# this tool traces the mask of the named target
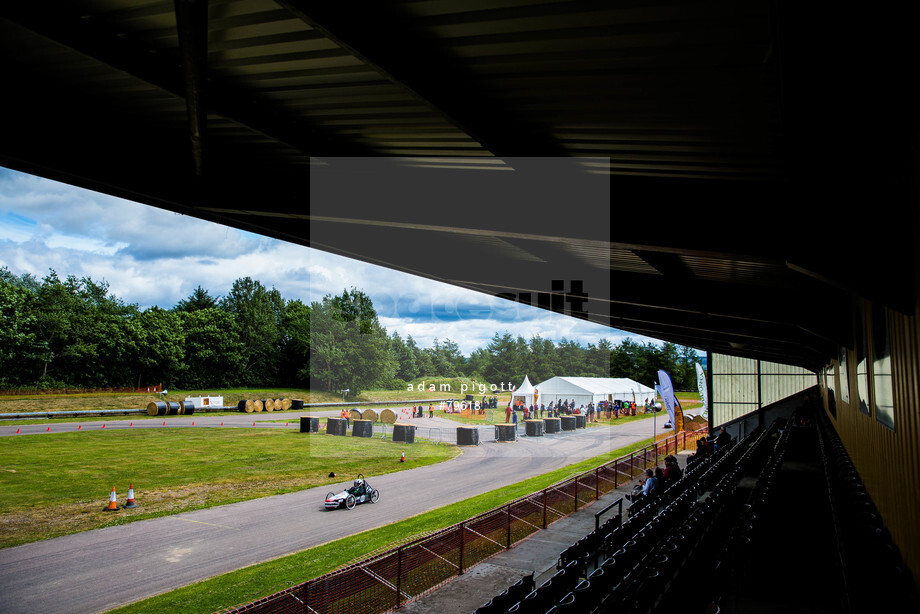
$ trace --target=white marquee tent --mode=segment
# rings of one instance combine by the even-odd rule
[[[522,398],[524,404],[528,406],[532,405],[534,402],[534,398],[535,390],[526,374],[523,383],[512,392],[512,404],[516,402],[517,398]]]
[[[654,389],[627,378],[564,377],[557,376],[534,386],[539,392],[540,403],[560,402],[564,400],[573,401],[577,406],[586,405],[590,402],[597,403],[604,400],[612,402],[618,400],[631,402],[635,400],[640,406],[647,399],[653,403],[657,397]]]

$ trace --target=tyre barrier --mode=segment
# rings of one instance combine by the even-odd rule
[[[294,399],[290,400],[290,409],[297,410],[302,410],[303,408],[303,400],[301,399]]]
[[[326,424],[326,433],[329,435],[334,435],[345,436],[347,433],[348,422],[345,418],[329,417]]]
[[[300,432],[303,433],[319,432],[319,418],[311,416],[301,416],[300,421]]]
[[[179,413],[183,415],[193,415],[195,411],[195,406],[193,402],[189,401],[179,401],[180,409]]]
[[[243,412],[247,412],[246,408],[248,403],[250,403],[250,401],[244,400],[240,400],[237,406],[238,411]]]
[[[583,414],[578,414],[574,416],[575,420],[575,427],[583,429],[586,428],[587,422],[587,416]]]
[[[456,435],[457,445],[479,445],[479,431],[477,427],[473,426],[460,426],[456,428]]]
[[[357,419],[353,421],[352,432],[353,437],[363,437],[370,438],[373,434],[373,421],[361,419]]]
[[[576,428],[576,416],[572,415],[566,416],[560,416],[561,424],[561,431],[574,431]]]
[[[552,434],[561,432],[561,418],[551,417],[553,418],[545,418],[543,419],[545,427],[544,432],[548,434]]]
[[[416,426],[412,424],[400,423],[394,423],[393,428],[392,441],[397,442],[414,443]]]
[[[516,441],[516,425],[504,423],[502,424],[495,424],[495,439],[498,441]]]
[[[543,436],[544,432],[544,421],[537,419],[535,420],[525,420],[525,432],[526,436],[531,437],[538,437]]]

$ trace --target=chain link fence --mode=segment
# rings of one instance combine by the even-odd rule
[[[261,599],[227,610],[224,614],[381,614],[398,607],[434,589],[495,554],[512,547],[523,539],[637,477],[647,468],[656,465],[663,456],[685,449],[708,431],[704,430],[679,433],[625,456],[457,524]]]

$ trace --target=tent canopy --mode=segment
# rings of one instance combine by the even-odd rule
[[[529,380],[528,376],[525,375],[523,382],[518,388],[516,388],[512,394],[512,403],[514,403],[517,398],[522,398],[525,405],[532,405],[534,402],[534,396],[535,392],[534,387]]]
[[[647,399],[653,402],[657,396],[654,389],[628,378],[561,377],[557,376],[536,385],[539,391],[540,399],[546,403],[554,402],[560,402],[564,400],[573,401],[578,406],[592,402],[596,404],[601,401],[606,400],[611,402],[617,400],[643,403]]]

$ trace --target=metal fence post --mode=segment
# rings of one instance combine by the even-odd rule
[[[510,549],[511,545],[511,506],[509,503],[507,507],[506,522],[506,548]]]
[[[396,590],[396,607],[398,610],[401,606],[401,590],[402,568],[402,555],[403,547],[397,547],[397,567]]]
[[[465,539],[465,522],[460,522],[460,543],[459,564],[459,568],[458,575],[462,575],[464,570],[464,561]]]
[[[543,529],[547,529],[547,489],[543,489],[542,497],[543,505]]]
[[[577,475],[574,479],[574,508],[577,512],[578,508],[578,477]]]
[[[599,500],[600,496],[599,485],[599,467],[595,469],[595,500]]]

